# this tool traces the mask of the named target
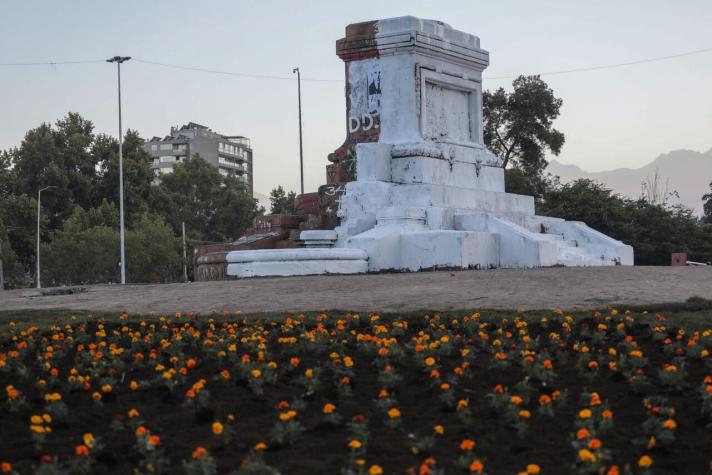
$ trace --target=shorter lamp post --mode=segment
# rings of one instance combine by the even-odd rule
[[[36,286],[39,290],[41,287],[40,264],[40,231],[41,209],[41,192],[53,188],[57,188],[54,186],[48,186],[38,190],[37,211],[37,238],[36,261]]]

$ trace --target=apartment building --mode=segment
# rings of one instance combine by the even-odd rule
[[[230,136],[217,133],[205,126],[192,122],[180,127],[171,127],[170,134],[163,138],[155,137],[145,142],[144,148],[152,157],[152,167],[157,180],[162,174],[171,173],[175,165],[196,154],[216,167],[221,175],[236,174],[245,185],[251,194],[253,193],[253,154],[249,139],[243,136]]]

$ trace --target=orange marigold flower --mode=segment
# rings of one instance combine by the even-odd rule
[[[588,444],[588,448],[592,449],[593,450],[599,449],[602,445],[602,442],[597,438],[593,438],[595,439],[591,439]]]
[[[592,414],[591,411],[592,410],[586,409],[581,409],[578,414],[580,419],[586,419],[590,418]]]
[[[215,421],[212,425],[212,431],[214,435],[220,435],[224,432],[224,427],[222,423],[218,421]]]
[[[371,475],[381,475],[383,474],[383,470],[380,466],[376,465],[372,465],[369,469],[368,474]]]
[[[582,428],[577,431],[576,438],[579,440],[586,438],[590,436],[590,432],[585,428]]]
[[[435,358],[431,357],[427,357],[425,360],[426,367],[427,366],[432,366],[436,364],[436,362]]]
[[[330,403],[326,403],[323,408],[323,413],[326,414],[330,414],[334,412],[336,408],[336,407],[334,404]]]
[[[133,379],[130,383],[130,388],[133,392],[134,391],[138,389],[138,383],[134,380]]]
[[[0,472],[5,473],[11,473],[12,471],[12,465],[8,462],[2,462],[2,464],[0,464]]]
[[[253,378],[259,378],[262,374],[262,372],[258,369],[252,369],[250,373]]]
[[[460,446],[460,450],[464,451],[468,451],[473,449],[475,446],[475,441],[471,439],[465,439],[461,442]]]
[[[653,461],[651,457],[647,455],[645,455],[640,458],[638,462],[638,466],[642,468],[646,468],[650,467],[653,463]]]
[[[667,429],[672,430],[676,429],[677,425],[674,419],[667,419],[664,423],[664,427]]]
[[[145,426],[140,426],[136,429],[135,434],[138,436],[142,436],[146,435],[148,431]]]
[[[362,446],[362,442],[356,439],[351,439],[353,440],[349,441],[348,446],[350,449],[357,450],[361,448]]]
[[[75,452],[77,456],[83,456],[85,457],[89,455],[89,448],[85,445],[79,445],[75,447]]]
[[[194,368],[197,364],[196,360],[192,358],[190,358],[186,361],[185,366],[190,369]]]
[[[527,475],[539,475],[541,470],[540,467],[536,464],[528,464],[526,468],[526,471]]]
[[[203,447],[198,446],[192,453],[192,458],[197,459],[201,459],[207,454],[207,450]]]
[[[609,419],[613,418],[613,414],[611,410],[607,409],[602,412],[602,417],[608,419]]]
[[[434,432],[439,435],[445,434],[444,433],[444,428],[443,426],[438,424],[434,426]]]
[[[544,394],[539,397],[539,404],[541,405],[545,405],[550,404],[552,400],[551,397],[545,394]]]
[[[511,396],[510,401],[512,404],[517,405],[517,406],[521,404],[523,400],[522,399],[520,396],[514,395],[515,396]]]
[[[400,418],[401,416],[399,409],[394,407],[389,410],[388,413],[389,418],[393,419]]]
[[[530,411],[523,409],[519,411],[519,417],[524,419],[528,419],[532,416],[531,415]]]
[[[290,365],[294,367],[298,366],[300,363],[300,362],[299,358],[295,357],[292,357],[290,360]]]
[[[469,468],[471,473],[481,473],[484,469],[484,465],[478,460],[476,460],[471,463]]]
[[[156,435],[151,435],[148,440],[148,444],[152,446],[157,446],[160,442],[160,437]]]
[[[267,444],[263,442],[259,442],[254,446],[254,450],[258,451],[262,451],[267,449]]]

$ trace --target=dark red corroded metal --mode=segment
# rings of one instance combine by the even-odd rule
[[[687,259],[688,257],[686,253],[672,253],[671,256],[671,266],[683,266],[687,265]]]

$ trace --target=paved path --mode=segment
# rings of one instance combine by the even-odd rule
[[[147,312],[153,310],[161,312],[188,311],[208,313],[211,309],[250,312],[273,312],[339,309],[363,311],[395,311],[497,308],[511,309],[524,306],[530,309],[560,307],[568,309],[599,307],[614,304],[646,304],[683,301],[694,295],[712,299],[712,267],[615,267],[611,268],[563,268],[428,272],[420,273],[249,279],[236,281],[206,282],[185,284],[119,285],[91,285],[86,293],[28,298],[19,290],[0,292],[0,309],[68,308],[113,311]]]

